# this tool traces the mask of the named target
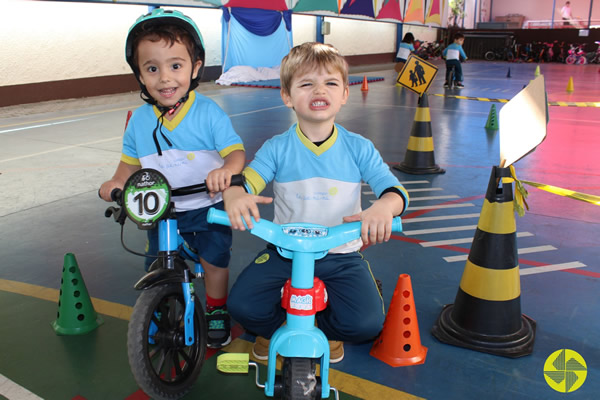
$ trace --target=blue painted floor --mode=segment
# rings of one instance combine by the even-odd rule
[[[443,306],[454,302],[493,166],[499,163],[499,132],[484,129],[493,103],[499,112],[505,103],[460,99],[453,95],[509,100],[534,78],[535,64],[480,62],[464,63],[465,89],[443,90],[443,66],[428,92],[435,160],[447,173],[430,175],[409,175],[393,169],[413,198],[404,218],[404,232],[385,244],[367,248],[365,254],[383,285],[384,300],[389,307],[400,274],[410,274],[421,344],[428,348],[425,364],[394,368],[369,355],[371,344],[346,344],[344,361],[334,366],[345,398],[510,399],[596,399],[600,390],[599,308],[600,304],[600,210],[597,206],[528,187],[530,210],[522,217],[516,217],[522,312],[538,322],[533,354],[515,359],[491,355],[441,343],[429,333]],[[143,273],[142,260],[122,250],[118,226],[102,216],[107,205],[96,197],[99,185],[111,176],[120,156],[120,141],[127,111],[141,105],[136,93],[116,96],[0,109],[0,181],[2,188],[0,195],[0,321],[0,398],[11,398],[1,381],[23,393],[31,392],[44,399],[141,399],[122,353],[106,358],[112,348],[86,359],[87,344],[114,343],[113,354],[123,352],[126,317],[107,322],[86,338],[52,338],[56,304],[43,298],[44,288],[50,288],[50,300],[59,288],[64,253],[75,253],[90,296],[107,302],[101,310],[129,309],[138,297],[132,286]],[[547,138],[536,150],[515,164],[518,178],[600,196],[600,174],[598,166],[600,107],[550,106]],[[370,83],[366,93],[357,85],[350,87],[350,98],[336,121],[372,140],[390,166],[403,162],[415,114],[418,95],[395,86],[392,66],[384,70],[374,69],[364,74],[385,77],[384,81]],[[278,90],[242,87],[222,88],[206,83],[199,90],[217,101],[230,116],[251,157],[264,140],[288,128],[295,115],[281,103]],[[597,65],[575,66],[542,63],[540,70],[545,77],[549,102],[600,102],[600,75]],[[554,391],[544,379],[544,363],[551,354],[560,349],[574,350],[586,360],[587,370],[577,375],[582,387],[568,394]],[[215,373],[213,361],[206,362],[199,385],[187,398],[198,398],[209,389],[212,398],[233,398],[226,391],[243,388],[237,398],[263,398],[250,379],[227,378]],[[259,239],[235,232],[230,284],[263,245]],[[142,250],[145,236],[130,224],[124,229],[127,246]],[[375,197],[364,187],[363,208]],[[237,344],[247,345],[254,337],[242,333]],[[574,80],[574,92],[565,91],[570,77]],[[47,355],[58,356],[56,364],[46,360]],[[269,219],[273,212],[265,206],[263,214]],[[118,384],[110,384],[118,376]]]

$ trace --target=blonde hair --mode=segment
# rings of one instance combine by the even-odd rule
[[[344,86],[348,87],[348,65],[344,57],[333,46],[326,44],[314,42],[307,42],[300,45],[293,47],[287,55],[282,60],[280,71],[281,88],[283,92],[289,94],[293,77],[299,73],[314,69],[323,68],[330,72],[333,70],[341,73]]]

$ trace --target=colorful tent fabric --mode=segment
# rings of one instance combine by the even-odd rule
[[[429,0],[429,4],[425,20],[425,24],[441,26],[441,21],[442,3],[441,5],[442,0]]]
[[[223,7],[222,28],[222,63],[224,72],[234,66],[241,65],[255,67],[274,67],[279,65],[283,57],[288,53],[292,46],[291,19],[291,11],[280,11],[238,8],[227,9]]]
[[[288,10],[289,6],[288,1],[284,0],[228,0],[230,1],[225,0],[223,5],[226,7],[235,7],[250,8],[270,10],[276,10],[281,11]]]
[[[371,18],[375,18],[375,14],[374,7],[377,0],[346,0],[346,2],[340,11],[340,15],[354,15],[365,16]]]
[[[424,0],[409,0],[406,10],[404,18],[404,22],[415,22],[424,23]]]
[[[338,0],[299,0],[293,8],[293,12],[305,12],[326,11],[332,13],[336,15],[339,13],[339,5]]]
[[[376,15],[376,20],[391,20],[395,22],[402,22],[402,12],[400,4],[400,0],[380,0],[381,7]]]

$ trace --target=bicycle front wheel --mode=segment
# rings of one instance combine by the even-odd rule
[[[206,351],[206,324],[201,302],[195,296],[194,323],[194,343],[187,347],[185,343],[184,321],[185,303],[181,284],[170,284],[151,288],[143,291],[136,302],[129,322],[127,342],[129,363],[136,382],[143,391],[153,399],[178,399],[190,391],[201,370]]]
[[[493,51],[489,51],[484,54],[484,56],[485,60],[489,61],[493,61],[495,58],[495,53]]]

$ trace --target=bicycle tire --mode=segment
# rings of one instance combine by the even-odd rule
[[[494,61],[495,59],[495,53],[493,51],[489,51],[484,54],[484,56],[485,60],[490,61]]]
[[[320,386],[316,374],[316,363],[315,359],[309,358],[285,358],[282,369],[283,383],[283,400],[314,400],[322,398],[317,390]]]
[[[587,64],[587,60],[586,58],[582,56],[583,57],[579,57],[579,58],[576,62],[576,64],[581,65],[585,65]]]
[[[565,60],[566,64],[573,65],[571,64],[575,64],[576,60],[576,57],[572,55],[569,55]]]
[[[514,62],[515,58],[514,54],[512,52],[508,52],[506,55],[507,61],[512,62]]]
[[[181,284],[168,284],[147,289],[142,292],[136,301],[128,327],[127,345],[130,368],[139,387],[153,399],[162,400],[178,399],[190,391],[200,372],[205,357],[207,340],[206,325],[202,304],[195,295],[194,324],[195,342],[190,346],[185,345],[183,318],[185,306]],[[157,331],[150,333],[151,327]]]

